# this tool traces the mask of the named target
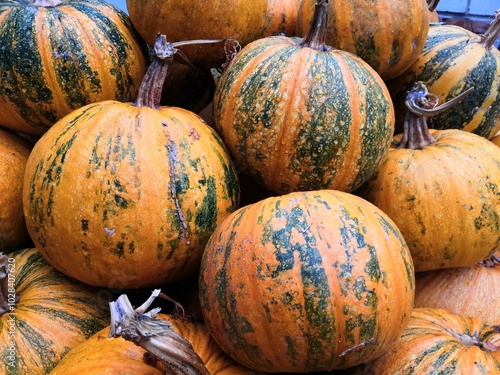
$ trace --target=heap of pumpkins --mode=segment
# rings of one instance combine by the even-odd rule
[[[436,1],[412,0],[320,0],[142,1],[127,0],[128,15],[103,0],[0,0],[0,328],[1,374],[259,374],[284,373],[353,374],[500,374],[500,52],[493,46],[500,34],[500,15],[484,35],[436,22]]]

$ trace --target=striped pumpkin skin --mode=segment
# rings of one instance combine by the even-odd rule
[[[41,135],[58,120],[73,110],[88,104],[106,100],[130,101],[136,93],[146,68],[145,44],[134,30],[126,14],[102,0],[64,0],[56,7],[32,6],[26,1],[0,1],[0,74],[2,81],[0,88],[0,124],[21,133]]]
[[[385,80],[393,78],[403,73],[417,58],[424,46],[429,29],[429,13],[426,0],[337,0],[329,2],[329,14],[326,41],[327,45],[355,54],[365,61]],[[303,0],[299,8],[297,26],[298,36],[303,36],[307,32],[314,10],[315,0]]]
[[[108,338],[109,327],[106,327],[66,355],[50,373],[50,375],[99,375],[105,373],[109,375],[163,375],[165,371],[160,371],[162,364],[158,362],[158,367],[153,363],[147,363],[144,359],[145,350],[131,342],[121,338]],[[158,317],[171,323],[174,330],[190,342],[194,350],[202,360],[211,375],[257,375],[257,373],[234,362],[219,348],[206,329],[203,323],[193,323],[188,320],[176,319],[169,315],[159,313]]]
[[[26,227],[23,212],[22,199],[22,195],[25,167],[33,145],[27,140],[19,135],[8,129],[0,127],[0,232],[0,249],[3,251],[9,251],[18,250],[29,243],[29,236]]]
[[[394,115],[392,103],[385,85],[377,74],[364,62],[352,54],[337,50],[319,51],[311,48],[299,46],[300,39],[283,37],[268,37],[251,43],[238,53],[218,81],[214,98],[214,127],[222,137],[239,166],[269,190],[279,194],[295,191],[316,190],[326,188],[352,192],[371,176],[388,150],[394,129]]]
[[[215,39],[234,38],[243,46],[259,38],[283,33],[288,36],[296,36],[296,20],[300,0],[202,0],[165,0],[161,1],[153,0],[127,0],[127,9],[134,27],[146,42],[153,46],[158,33],[166,34],[169,41],[174,42],[201,39]],[[207,68],[218,67],[227,60],[223,47],[220,43],[215,46],[209,44],[179,47],[195,64]]]
[[[488,324],[497,326],[500,322],[500,252],[495,252],[497,256],[471,266],[416,273],[415,307],[444,308],[448,309],[455,313],[465,317],[476,317]]]
[[[50,372],[66,353],[109,324],[109,309],[107,300],[100,300],[99,290],[85,285],[58,272],[46,261],[36,249],[30,247],[8,255],[14,259],[15,271],[15,290],[19,299],[12,314],[8,312],[0,317],[0,352],[2,356],[0,363],[0,373],[7,375],[44,375]],[[14,361],[9,359],[11,341],[14,341]],[[14,333],[13,339],[8,335]]]
[[[396,133],[402,132],[405,109],[405,101],[408,90],[412,87],[415,82],[422,81],[427,87],[429,92],[439,97],[439,104],[448,101],[470,87],[474,87],[474,91],[463,100],[444,112],[428,118],[429,127],[436,129],[459,129],[471,132],[491,139],[500,129],[500,52],[494,48],[488,50],[480,43],[481,37],[474,33],[458,26],[448,25],[433,25],[430,29],[428,38],[425,46],[417,61],[412,65],[402,75],[387,83],[392,96],[396,112]]]
[[[238,181],[226,149],[217,134],[192,112],[180,108],[164,107],[157,109],[113,101],[105,101],[80,108],[61,120],[42,136],[35,146],[27,162],[23,193],[23,202],[28,230],[36,246],[54,267],[71,276],[92,285],[127,289],[159,285],[188,277],[196,271],[206,242],[218,223],[237,207],[239,196]]]
[[[278,197],[272,197],[241,208],[220,224],[210,239],[203,256],[200,272],[200,303],[206,325],[221,348],[238,362],[248,367],[265,372],[311,372],[350,367],[381,355],[401,333],[410,316],[413,302],[414,284],[414,271],[409,251],[398,229],[386,215],[368,202],[349,193],[331,190],[292,193]]]
[[[496,374],[500,373],[500,334],[498,330],[498,325],[488,325],[477,318],[466,318],[444,309],[415,308],[412,313],[411,319],[404,332],[391,349],[379,358],[366,365],[360,366],[347,374],[351,375],[369,375],[405,374],[412,375],[422,374],[477,375]]]
[[[356,193],[374,204],[391,217],[401,231],[411,251],[416,271],[425,271],[445,268],[470,266],[491,256],[500,243],[500,149],[483,137],[461,130],[449,129],[447,130],[429,130],[437,142],[418,150],[391,147],[386,158],[380,165],[375,176],[360,189]]]

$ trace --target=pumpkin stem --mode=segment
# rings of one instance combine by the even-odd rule
[[[168,321],[156,318],[161,308],[156,308],[146,312],[154,300],[161,294],[159,289],[156,289],[148,299],[141,306],[134,310],[127,296],[123,294],[114,302],[110,302],[111,321],[109,337],[121,337],[136,344],[144,349],[153,357],[163,362],[172,373],[184,375],[210,375],[203,362],[193,348],[190,342],[176,332]]]
[[[60,0],[33,0],[32,3],[32,5],[36,6],[49,7],[55,7],[61,4],[63,2]]]
[[[436,9],[438,5],[440,0],[427,0],[428,9],[431,13],[432,12]]]
[[[9,268],[13,265],[9,261],[9,257],[0,252],[0,316],[8,312],[12,312],[15,308],[15,303],[17,303],[20,297],[15,293],[14,282],[13,278],[9,278]]]
[[[137,97],[133,105],[139,107],[146,106],[155,109],[161,109],[161,96],[168,69],[168,64],[172,61],[175,54],[178,53],[185,60],[186,64],[193,66],[189,58],[180,51],[176,47],[194,44],[219,43],[225,39],[203,40],[199,40],[181,41],[173,43],[167,42],[166,35],[162,34],[158,34],[154,46],[154,58],[147,70],[139,88]]]
[[[496,253],[491,256],[491,257],[486,259],[479,263],[482,265],[489,268],[492,268],[497,266],[500,265],[500,253]]]
[[[465,345],[472,346],[477,346],[482,350],[490,353],[500,350],[500,325],[486,325],[480,332],[476,332],[472,334],[458,333],[453,333],[454,336]]]
[[[328,9],[329,5],[328,0],[316,0],[315,9],[311,22],[310,27],[307,33],[301,41],[300,44],[301,47],[306,47],[317,50],[324,51],[329,50],[325,43],[328,18]]]
[[[489,49],[493,48],[494,44],[496,41],[500,36],[500,10],[495,11],[495,18],[490,25],[486,31],[482,36],[481,40],[481,44],[487,49]]]
[[[430,133],[427,123],[427,117],[436,115],[450,108],[463,99],[473,91],[473,87],[470,88],[448,101],[438,106],[438,97],[428,92],[427,88],[423,82],[419,81],[413,87],[408,94],[405,102],[407,109],[404,121],[403,135],[400,141],[396,144],[396,148],[421,149],[437,141]]]

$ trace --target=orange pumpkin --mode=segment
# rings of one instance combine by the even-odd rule
[[[500,147],[500,130],[494,137],[490,139],[494,144]]]
[[[465,317],[476,317],[488,324],[495,325],[500,324],[500,253],[498,252],[490,258],[471,266],[416,273],[416,284],[415,307],[445,308]]]
[[[412,313],[411,318],[402,335],[386,353],[372,362],[349,371],[348,375],[426,374],[473,375],[491,375],[500,373],[500,332],[498,325],[489,325],[477,318],[466,318],[445,309],[415,308]]]
[[[69,351],[109,324],[108,300],[102,300],[98,289],[87,286],[58,272],[33,247],[0,255],[0,275],[2,288],[0,290],[0,350],[2,357],[0,364],[0,374],[46,375],[65,355]]]
[[[393,78],[401,74],[416,60],[423,49],[429,29],[429,14],[426,0],[336,0],[329,3],[329,19],[326,37],[326,44],[335,48],[350,52],[360,57],[365,61],[385,80]],[[304,36],[309,28],[313,15],[316,0],[303,0],[300,5],[298,13],[297,32],[299,36]]]
[[[72,111],[90,103],[106,100],[131,101],[135,95],[146,68],[146,45],[133,28],[127,14],[103,0],[82,1],[78,0],[18,0],[8,1],[0,0],[0,101],[1,125],[19,132],[34,135],[41,135],[57,121]]]
[[[24,218],[22,202],[22,195],[25,167],[32,148],[31,142],[10,130],[5,128],[0,128],[0,232],[0,249],[4,251],[18,250],[29,244],[30,241]]]
[[[411,251],[416,271],[423,271],[454,267],[472,266],[490,256],[500,244],[500,149],[484,137],[462,130],[453,129],[443,130],[428,129],[426,118],[434,113],[448,108],[448,104],[434,109],[418,107],[419,103],[435,104],[437,99],[428,92],[426,87],[420,82],[408,93],[407,101],[413,108],[408,110],[403,134],[398,135],[395,143],[373,177],[356,193],[374,204],[391,217],[401,231]],[[420,114],[412,114],[415,109]]]
[[[42,136],[35,146],[28,160],[23,192],[24,209],[28,230],[36,246],[54,267],[75,278],[92,285],[121,288],[136,288],[161,284],[186,278],[196,273],[206,241],[220,221],[237,208],[239,197],[239,185],[230,157],[218,135],[194,113],[180,108],[160,106],[161,91],[172,46],[162,35],[156,46],[159,54],[164,60],[157,58],[148,69],[136,101],[132,103],[106,101],[85,106],[73,112],[61,120]]]
[[[103,329],[68,353],[49,374],[52,375],[99,375],[105,373],[109,375],[161,375],[165,374],[162,364],[148,359],[146,350],[122,338],[109,338],[109,327]],[[194,350],[202,360],[210,375],[257,375],[256,372],[237,364],[221,351],[202,323],[193,323],[189,321],[159,313],[158,318],[170,323],[176,332],[190,342]]]
[[[166,34],[172,42],[196,39],[224,39],[231,38],[235,39],[243,46],[254,40],[267,36],[283,33],[290,36],[295,36],[297,12],[300,0],[186,0],[165,0],[161,1],[153,0],[127,0],[127,8],[133,25],[145,41],[153,46],[157,33]],[[202,45],[180,47],[185,54],[198,66],[209,67],[219,67],[226,59],[223,45],[210,46]]]
[[[386,351],[403,330],[412,310],[414,285],[414,271],[409,251],[398,229],[384,213],[368,202],[351,194],[334,190],[321,190],[294,193],[265,199],[241,208],[226,218],[213,233],[203,255],[200,272],[200,305],[207,327],[220,347],[236,361],[252,369],[267,372],[310,372],[346,368],[375,358]]]

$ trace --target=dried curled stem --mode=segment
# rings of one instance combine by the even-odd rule
[[[144,349],[154,358],[159,360],[164,363],[167,369],[167,374],[184,375],[210,375],[203,362],[193,348],[190,342],[176,332],[168,321],[156,318],[160,309],[156,308],[146,312],[156,297],[160,296],[160,290],[156,288],[146,302],[134,310],[127,296],[122,294],[116,301],[110,303],[111,321],[109,337],[121,337],[136,344]]]
[[[403,135],[401,139],[395,146],[398,148],[417,149],[421,149],[437,141],[429,131],[427,123],[427,117],[436,115],[445,111],[452,107],[467,96],[473,91],[473,87],[470,88],[448,101],[438,106],[438,97],[428,92],[427,88],[423,82],[419,81],[414,86],[409,92],[405,102],[407,109],[403,126]]]
[[[484,266],[490,268],[495,267],[500,265],[500,253],[496,253],[491,256],[491,257],[484,260],[480,263]]]

